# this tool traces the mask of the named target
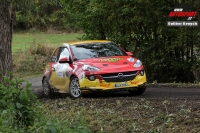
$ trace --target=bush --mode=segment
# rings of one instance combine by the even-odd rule
[[[25,85],[23,80],[18,80],[16,79],[12,80],[8,77],[4,77],[5,84],[0,84],[0,133],[2,132],[17,133],[28,133],[26,132],[33,133],[31,132],[38,133],[42,132],[49,133],[57,133],[64,132],[73,133],[75,132],[90,133],[90,131],[87,126],[86,122],[81,116],[81,114],[78,115],[75,122],[72,127],[66,126],[69,124],[64,123],[53,117],[50,118],[45,115],[40,114],[44,113],[45,107],[40,106],[40,102],[36,99],[36,97],[31,91],[31,84],[27,81]],[[70,123],[68,120],[65,122]]]
[[[26,129],[34,124],[34,120],[38,117],[37,108],[39,103],[38,102],[35,95],[31,92],[31,84],[27,82],[26,85],[22,85],[24,81],[25,80],[18,80],[16,79],[12,80],[8,77],[4,77],[5,84],[0,84],[0,128],[1,126],[0,131],[7,132],[7,130],[11,131],[19,129]]]
[[[43,71],[45,64],[49,60],[53,50],[54,50],[54,47],[46,45],[47,44],[33,44],[32,46],[24,51],[20,51],[16,53],[15,54],[13,57],[14,70],[14,74],[19,74],[15,76],[17,76],[21,75],[26,76],[33,74],[41,74]]]

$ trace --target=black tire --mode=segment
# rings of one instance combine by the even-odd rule
[[[74,77],[71,78],[70,83],[69,89],[70,95],[70,97],[75,99],[76,98],[80,98],[82,95],[82,91],[80,90],[79,79],[78,78],[74,76]]]
[[[140,95],[144,93],[146,89],[145,85],[144,87],[139,87],[134,90],[134,89],[127,91],[132,95]]]
[[[46,98],[51,98],[51,99],[55,97],[55,94],[52,88],[51,88],[47,78],[45,77],[42,83],[43,89],[43,93]]]

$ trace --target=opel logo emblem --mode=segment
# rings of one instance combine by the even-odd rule
[[[123,78],[123,73],[118,73],[118,78],[121,79]]]

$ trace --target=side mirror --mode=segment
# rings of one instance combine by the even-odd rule
[[[127,55],[132,56],[133,56],[133,53],[131,52],[126,52]]]
[[[71,61],[66,57],[64,58],[59,59],[59,63],[71,63]]]

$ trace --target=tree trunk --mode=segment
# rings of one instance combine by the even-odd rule
[[[15,17],[13,8],[12,3],[7,1],[8,0],[1,0],[0,5],[0,83],[3,83],[3,76],[7,76],[11,78],[12,77],[10,73],[12,72],[12,51],[11,47],[12,41],[13,25],[14,19]]]

